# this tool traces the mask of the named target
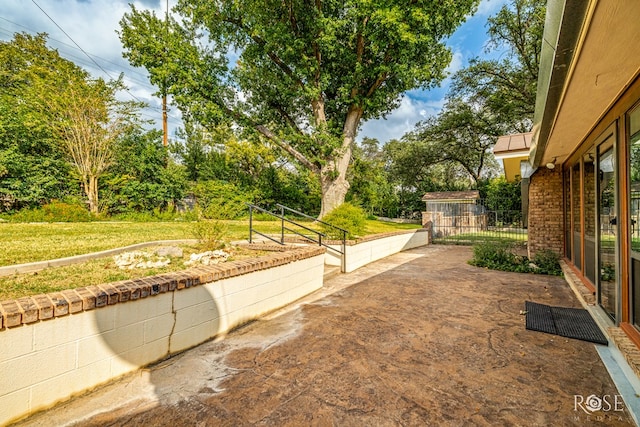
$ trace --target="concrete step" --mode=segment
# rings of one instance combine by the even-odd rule
[[[327,265],[325,264],[324,268],[324,272],[323,279],[325,282],[330,279],[339,275],[341,272],[340,266],[333,266]]]

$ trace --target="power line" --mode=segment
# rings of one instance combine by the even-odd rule
[[[35,0],[31,0],[43,13],[66,37],[70,39],[77,48],[86,56],[90,59],[93,64],[94,64],[111,79],[114,80],[110,73],[106,70],[90,55],[58,24]],[[144,102],[137,97],[126,88],[125,90],[131,97],[137,101],[142,103]]]
[[[90,67],[95,66],[113,81],[112,75],[102,66],[96,60],[96,58],[106,63],[125,69],[122,73],[129,81],[133,82],[147,90],[157,91],[157,88],[149,83],[148,76],[136,70],[127,64],[119,64],[96,55],[90,54],[81,47],[41,6],[35,0],[31,0],[53,24],[72,42],[74,46],[53,38],[48,37],[48,40],[58,43],[63,47],[73,50],[79,50],[90,62],[82,59],[82,56],[75,55],[68,51],[65,55],[74,62]],[[125,90],[130,97],[146,106],[140,111],[140,115],[148,118],[154,121],[159,120],[157,116],[142,112],[148,110],[156,112],[162,112],[161,108],[142,101],[127,88]],[[1,16],[0,19],[18,27],[26,29],[29,33],[38,33],[40,32],[12,21]],[[0,33],[3,33],[12,38],[15,33],[7,28],[4,29],[0,27]],[[180,122],[181,118],[173,114],[168,114],[169,117]],[[144,77],[145,81],[140,80],[132,77],[131,73]]]
[[[113,65],[117,67],[121,67],[126,69],[128,73],[133,73],[142,77],[146,81],[131,79],[140,84],[147,85],[148,83],[148,75],[139,71],[125,62],[118,63],[102,57],[91,52],[89,55],[102,61]],[[5,21],[13,25],[24,29],[31,33],[38,33],[38,31],[10,20],[4,17],[0,16],[0,20]],[[50,42],[54,42],[66,47],[76,50],[81,50],[74,46],[57,39],[48,36],[47,39]],[[15,32],[8,29],[4,29],[0,26],[0,31],[11,37],[13,36]],[[80,62],[79,57],[73,56]],[[87,64],[85,61],[83,64]]]
[[[152,92],[156,91],[158,87],[152,86],[148,80],[148,76],[123,63],[117,63],[93,54],[89,54],[99,60],[124,69],[124,71],[120,71],[124,76],[126,80],[130,81],[143,88]],[[60,45],[62,55],[76,64],[90,68],[94,68],[95,61],[88,62],[85,57],[75,54],[74,51],[82,50],[74,46],[51,37],[47,37],[48,44]],[[145,106],[141,109],[139,114],[144,117],[156,121],[161,119],[158,116],[145,113],[145,111],[152,111],[160,114],[162,110],[159,106],[155,106],[148,102],[145,102]],[[1,16],[0,19],[18,27],[24,28],[26,32],[35,34],[40,32],[33,29],[9,20]],[[17,33],[8,28],[4,28],[0,26],[0,35],[5,35],[10,39]],[[169,113],[168,116],[174,120],[179,121],[182,119],[174,114]],[[132,73],[142,76],[144,80],[132,77]],[[139,98],[127,91],[129,96],[139,100]]]

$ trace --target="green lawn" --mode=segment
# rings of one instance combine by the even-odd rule
[[[148,241],[194,239],[195,223],[175,222],[92,222],[82,223],[0,223],[0,244],[4,248],[0,255],[0,266],[47,260],[110,249]],[[204,250],[197,245],[182,245],[185,252],[184,259],[173,259],[170,265],[162,268],[148,269],[120,270],[115,264],[113,257],[107,257],[67,266],[46,269],[35,273],[17,274],[0,278],[0,300],[4,300],[109,282],[135,278],[183,269],[189,254]],[[367,234],[376,234],[406,229],[416,229],[419,225],[390,223],[375,221],[367,221]],[[247,240],[249,232],[249,221],[224,221],[228,228],[227,241]],[[278,234],[280,230],[280,221],[255,221],[253,227],[266,234]],[[232,260],[258,256],[257,252],[231,248]],[[305,226],[315,229],[315,224],[306,221]]]
[[[528,237],[527,232],[490,231],[481,231],[479,232],[465,233],[438,238],[439,237],[434,237],[435,241],[446,243],[457,244],[470,245],[481,242],[500,241],[510,241],[515,243],[527,241]]]
[[[148,241],[195,239],[194,223],[184,222],[88,222],[84,223],[0,223],[0,245],[3,249],[0,253],[0,266],[47,260],[105,250]],[[399,224],[369,220],[367,224],[367,234],[375,234],[406,229],[420,228],[418,224]],[[224,221],[228,227],[227,240],[247,240],[249,233],[249,220]],[[254,228],[263,233],[276,234],[280,232],[280,221],[254,221]],[[316,226],[310,222],[303,223],[312,229]]]
[[[194,223],[182,222],[88,222],[84,223],[0,223],[0,244],[3,249],[0,253],[0,266],[53,259],[105,250],[148,241],[194,239]],[[248,239],[248,221],[228,221],[229,231],[229,240]],[[273,222],[264,222],[266,229],[276,230],[279,223]]]

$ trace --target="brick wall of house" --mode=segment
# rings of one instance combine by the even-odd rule
[[[546,168],[540,168],[530,177],[529,192],[528,235],[528,244],[529,256],[533,257],[538,250],[545,249],[550,249],[562,255],[563,251],[563,186],[561,168],[550,170]]]

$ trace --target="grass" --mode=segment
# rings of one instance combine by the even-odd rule
[[[47,260],[100,251],[149,241],[195,239],[195,223],[180,222],[91,222],[89,223],[0,223],[0,246],[4,250],[0,252],[0,266]],[[375,234],[406,229],[420,228],[418,224],[400,224],[370,220],[367,223],[367,234]],[[228,227],[227,240],[247,240],[249,232],[249,220],[224,221]],[[254,221],[254,228],[263,233],[276,234],[280,232],[280,221]],[[302,222],[306,227],[315,228],[312,222]]]
[[[100,251],[148,241],[194,239],[194,223],[178,222],[93,222],[83,223],[0,223],[0,247],[4,248],[0,255],[0,266],[47,260]],[[229,240],[248,239],[248,221],[229,221]],[[279,221],[263,222],[260,226],[274,232],[279,229]]]
[[[495,242],[506,241],[514,243],[523,242],[527,241],[528,236],[527,233],[514,233],[499,231],[483,231],[479,232],[466,233],[442,237],[434,237],[438,242],[467,245],[482,242]]]
[[[0,254],[0,266],[47,260],[100,251],[148,241],[195,239],[195,223],[177,222],[92,222],[90,223],[0,223],[0,246],[4,249]],[[115,265],[113,257],[107,257],[69,266],[51,268],[34,273],[28,273],[4,277],[0,277],[0,300],[9,299],[122,280],[130,279],[184,269],[184,261],[188,259],[188,255],[203,249],[195,245],[181,245],[185,253],[184,259],[176,259],[167,267],[148,269],[121,270]],[[224,221],[227,227],[226,241],[247,240],[249,232],[249,220],[241,221]],[[400,224],[369,220],[367,224],[367,234],[376,234],[400,230],[420,228],[415,224]],[[254,228],[263,233],[276,234],[280,233],[280,221],[254,221]],[[235,259],[259,256],[257,252],[248,252],[234,249],[235,253],[230,259]],[[317,226],[311,222],[305,222],[304,225],[313,228]]]
[[[183,250],[183,258],[173,257],[169,265],[163,267],[144,269],[120,269],[115,263],[114,257],[107,257],[71,265],[47,269],[32,273],[17,274],[12,276],[0,277],[0,300],[15,299],[21,297],[53,292],[100,284],[144,277],[180,270],[188,268],[185,264],[190,254],[203,251],[198,245],[180,245]],[[259,256],[267,252],[236,248],[224,249],[231,254],[229,261]]]

